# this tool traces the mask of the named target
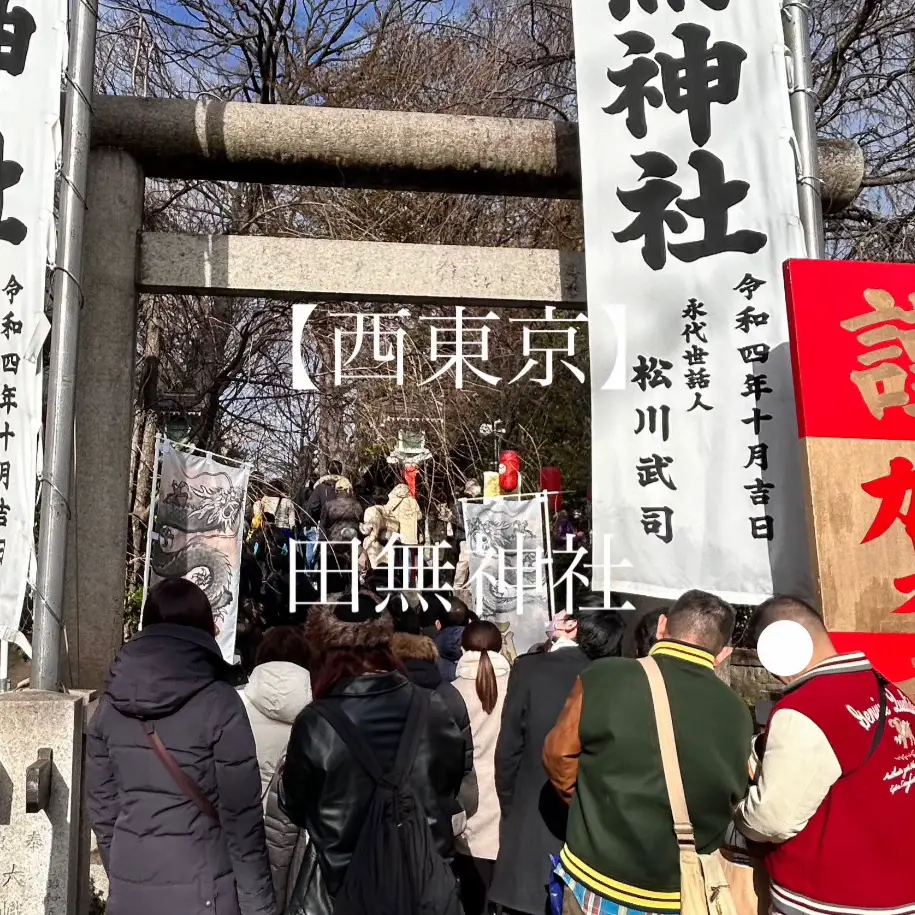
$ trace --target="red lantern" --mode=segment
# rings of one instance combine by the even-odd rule
[[[500,486],[503,494],[508,494],[513,493],[518,489],[520,480],[520,470],[521,462],[520,457],[515,451],[504,451],[500,457],[499,472]]]
[[[550,511],[554,513],[562,509],[562,474],[560,469],[555,467],[543,467],[540,472],[540,490],[549,492],[548,500]]]

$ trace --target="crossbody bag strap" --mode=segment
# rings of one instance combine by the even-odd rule
[[[667,690],[659,667],[653,657],[639,658],[648,679],[657,727],[663,770],[674,823],[674,831],[679,845],[695,846],[695,837],[688,811],[678,757],[674,730]]]
[[[346,745],[355,759],[359,762],[373,780],[378,783],[384,779],[384,773],[370,745],[346,713],[341,710],[332,699],[312,703],[312,708],[328,722],[337,735]]]
[[[874,736],[867,755],[861,764],[850,771],[840,776],[840,780],[844,779],[856,774],[868,764],[878,749],[886,729],[888,714],[888,702],[885,689],[890,685],[889,681],[875,670],[873,672],[877,680],[879,696],[879,716]]]
[[[219,824],[219,817],[214,805],[190,776],[185,773],[166,747],[150,722],[142,721],[149,744],[177,785],[182,791],[203,813]]]

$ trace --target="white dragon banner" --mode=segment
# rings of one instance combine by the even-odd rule
[[[545,495],[538,494],[528,498],[519,499],[497,498],[480,502],[463,501],[463,507],[468,548],[470,580],[467,586],[474,598],[474,609],[482,619],[494,622],[501,630],[509,649],[521,654],[545,640],[550,617],[550,593],[545,572],[546,546],[544,523]]]
[[[234,656],[245,505],[249,474],[248,466],[228,465],[210,455],[189,454],[177,450],[169,440],[164,440],[160,447],[161,460],[157,490],[154,494],[155,514],[147,550],[147,589],[164,579],[182,577],[193,581],[207,594],[218,628],[217,641],[225,659],[231,664]]]

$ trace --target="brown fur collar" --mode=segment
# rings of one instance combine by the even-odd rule
[[[332,607],[326,606],[312,607],[305,628],[305,634],[313,649],[318,652],[334,648],[346,648],[367,649],[390,646],[393,634],[393,620],[387,612],[379,613],[377,617],[363,622],[345,622],[336,616]]]
[[[411,660],[437,661],[440,655],[433,640],[425,636],[402,633],[396,633],[393,638],[392,648],[396,657],[402,661]]]

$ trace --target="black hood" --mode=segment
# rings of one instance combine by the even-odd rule
[[[174,714],[193,697],[214,682],[226,679],[231,669],[223,659],[215,639],[200,630],[176,624],[156,624],[145,629],[124,645],[113,665],[107,691],[111,705],[119,712],[129,717],[155,719]]]
[[[437,688],[442,682],[442,677],[435,660],[417,659],[402,659],[403,666],[409,680],[418,686],[432,690]]]

